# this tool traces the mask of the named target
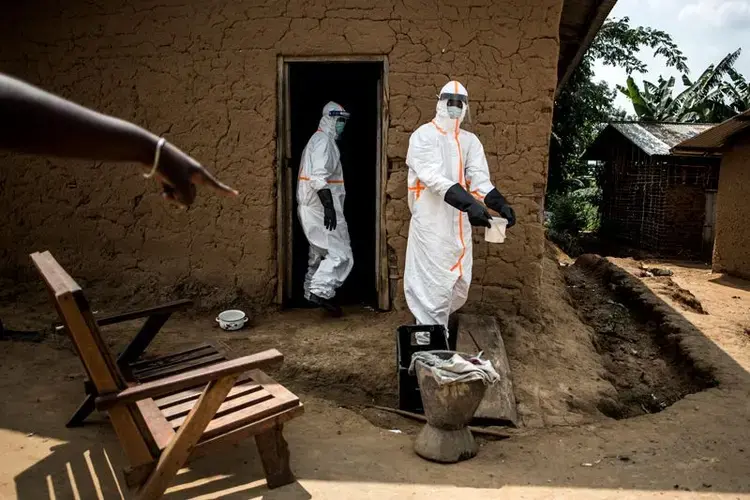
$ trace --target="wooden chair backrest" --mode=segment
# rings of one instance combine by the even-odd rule
[[[127,385],[100,334],[98,327],[81,288],[60,265],[49,252],[31,254],[34,264],[44,280],[62,321],[66,327],[90,380],[100,394],[115,392],[125,389]],[[127,407],[117,407],[109,410],[110,420],[131,463],[134,466],[150,462],[153,458],[154,450],[152,438],[138,412],[133,412]]]
[[[31,258],[44,280],[55,304],[59,315],[66,328],[90,379],[100,394],[125,389],[127,386],[111,354],[101,336],[98,327],[81,288],[60,265],[49,252],[31,254]]]

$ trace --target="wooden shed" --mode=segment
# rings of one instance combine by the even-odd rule
[[[599,183],[602,188],[601,223],[601,235],[605,240],[614,241],[635,248],[649,251],[658,255],[688,258],[711,256],[714,234],[715,199],[718,182],[719,161],[714,158],[673,154],[670,150],[673,146],[710,128],[712,125],[692,124],[616,122],[605,127],[585,155],[586,160],[594,160],[601,163]]]

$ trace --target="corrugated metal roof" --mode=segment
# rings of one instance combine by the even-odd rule
[[[615,122],[610,125],[643,151],[650,156],[660,155],[667,156],[671,154],[670,150],[676,145],[701,133],[713,127],[713,124],[693,124],[646,122]]]
[[[695,136],[680,142],[673,147],[674,154],[693,154],[716,153],[720,152],[727,144],[732,137],[750,126],[750,109],[738,115]]]

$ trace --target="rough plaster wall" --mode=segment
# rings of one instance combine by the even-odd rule
[[[389,54],[390,123],[388,150],[391,172],[388,182],[388,232],[395,306],[403,306],[402,275],[408,225],[405,158],[409,133],[434,115],[434,94],[451,77],[467,85],[472,98],[473,129],[484,143],[493,178],[515,207],[519,219],[506,244],[490,246],[477,240],[471,301],[514,312],[533,301],[540,280],[543,233],[540,216],[545,186],[548,144],[558,49],[557,36],[562,0],[444,0],[406,0],[373,2],[369,0],[320,0],[256,1],[202,0],[64,1],[50,0],[27,7],[16,5],[5,8],[0,34],[0,68],[83,104],[132,120],[169,139],[202,161],[242,193],[238,201],[220,199],[203,191],[196,206],[185,213],[162,204],[155,187],[143,180],[131,166],[5,157],[0,166],[0,207],[8,222],[0,230],[0,271],[9,276],[28,275],[28,252],[49,248],[79,277],[117,287],[116,294],[190,293],[212,303],[243,294],[259,306],[272,300],[275,288],[275,127],[277,55]]]
[[[747,221],[750,217],[750,134],[731,151],[724,154],[720,169],[717,202],[716,227],[713,261],[713,271],[718,272],[724,272],[745,278],[750,279],[750,225]]]

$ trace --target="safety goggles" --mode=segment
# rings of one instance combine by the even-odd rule
[[[439,95],[439,100],[456,100],[461,102],[465,104],[468,104],[468,96],[460,94],[450,93],[443,93]]]
[[[347,112],[342,110],[332,110],[328,113],[330,117],[344,118],[342,119],[347,120],[350,118],[350,113]]]

